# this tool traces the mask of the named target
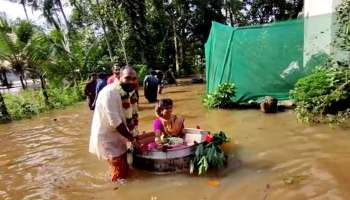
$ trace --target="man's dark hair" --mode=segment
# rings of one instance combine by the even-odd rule
[[[99,72],[98,78],[101,79],[107,79],[108,75],[106,73],[102,72],[100,74]]]
[[[153,76],[157,75],[156,71],[153,70],[149,73]]]

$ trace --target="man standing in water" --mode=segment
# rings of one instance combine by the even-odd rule
[[[139,149],[139,144],[134,135],[137,125],[137,107],[135,91],[137,78],[136,73],[131,66],[125,66],[120,71],[120,79],[102,89],[97,98],[94,115],[92,122],[90,141],[89,152],[96,154],[98,158],[107,160],[110,166],[112,179],[113,182],[127,178],[129,167],[127,161],[127,142],[129,141],[135,148]]]
[[[120,77],[120,67],[116,64],[114,64],[112,68],[112,73],[113,73],[107,80],[107,84],[111,84],[115,82],[115,79],[119,79]]]
[[[150,74],[145,77],[143,87],[144,85],[144,95],[146,99],[147,99],[149,103],[153,103],[157,101],[157,97],[159,81],[158,80],[156,77],[156,73],[153,69]]]
[[[96,92],[97,76],[97,74],[96,73],[92,73],[90,81],[86,84],[84,91],[84,93],[87,98],[88,105],[90,109],[90,110],[94,110],[94,108],[93,104],[95,100]]]

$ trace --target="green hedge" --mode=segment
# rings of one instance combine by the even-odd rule
[[[334,123],[332,122],[340,123],[349,117],[350,111],[350,68],[332,67],[323,67],[317,69],[309,75],[301,79],[297,82],[293,91],[291,91],[291,98],[296,105],[297,118],[303,122],[309,123],[328,122]]]
[[[56,108],[61,108],[66,106],[71,105],[84,99],[83,91],[82,89],[84,84],[79,84],[78,86],[61,88],[48,88],[49,101],[49,105],[46,104],[41,90],[27,90],[23,91],[18,94],[6,93],[8,94],[3,94],[5,103],[12,120],[16,120],[30,117],[49,110]]]
[[[143,85],[143,81],[146,75],[148,75],[148,70],[146,65],[138,64],[133,66],[135,67],[134,68],[137,73],[140,86],[141,85]]]

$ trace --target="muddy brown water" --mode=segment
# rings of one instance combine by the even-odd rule
[[[204,90],[204,85],[191,85],[165,88],[162,97],[171,97],[175,103],[175,113],[183,115],[186,119],[186,127],[194,127],[199,124],[203,129],[213,131],[223,130],[232,138],[231,144],[224,146],[229,156],[229,164],[224,170],[200,177],[182,173],[161,175],[135,170],[126,184],[116,185],[109,182],[107,163],[98,160],[95,156],[88,153],[88,146],[91,118],[92,114],[84,103],[62,110],[58,110],[29,119],[0,126],[0,199],[8,200],[31,199],[97,199],[139,200],[144,199],[160,200],[199,199],[232,200],[230,199],[250,200],[254,199],[261,200],[274,199],[279,200],[320,199],[350,199],[350,129],[349,123],[337,128],[332,128],[327,125],[321,125],[314,127],[303,125],[297,122],[294,114],[290,111],[268,115],[255,110],[206,110],[201,103],[201,96]],[[140,116],[140,130],[149,130],[154,116],[153,105],[146,103],[142,96]]]

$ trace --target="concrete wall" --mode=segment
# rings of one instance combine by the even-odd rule
[[[339,4],[342,0],[304,0],[304,17],[305,21],[304,26],[304,66],[309,62],[311,58],[315,57],[316,55],[324,53],[329,54],[332,52],[332,48],[331,44],[334,37],[334,31],[335,13],[335,9]]]

